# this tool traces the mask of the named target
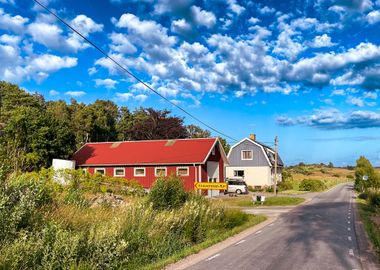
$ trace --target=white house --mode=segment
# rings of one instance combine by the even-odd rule
[[[275,181],[274,173],[275,157],[275,151],[271,148],[257,141],[255,135],[251,134],[249,138],[245,138],[231,147],[227,157],[230,165],[226,167],[226,178],[240,178],[246,181],[247,185],[258,188],[261,188],[265,186],[273,186]],[[278,154],[277,171],[277,180],[279,183],[282,179],[281,174],[283,166],[283,162]]]

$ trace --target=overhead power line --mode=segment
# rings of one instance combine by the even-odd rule
[[[47,7],[37,0],[32,0],[37,4],[69,28],[87,42],[107,58],[111,61],[119,68],[126,73],[132,77],[137,81],[143,85],[148,89],[172,105],[184,113],[203,125],[213,131],[219,134],[236,142],[237,140],[227,135],[206,123],[199,118],[187,111],[183,108],[170,100],[154,89],[144,81],[138,77],[129,70],[122,65],[112,57],[93,42],[82,34],[63,19]]]

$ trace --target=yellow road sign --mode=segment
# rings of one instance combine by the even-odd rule
[[[209,182],[194,182],[194,186],[196,189],[207,190],[226,190],[227,188],[227,183],[221,182],[207,183]]]

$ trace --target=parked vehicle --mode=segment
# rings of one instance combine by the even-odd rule
[[[244,180],[236,178],[227,178],[225,182],[228,184],[228,188],[225,193],[230,193],[243,194],[247,194],[248,192],[248,188],[246,183]]]

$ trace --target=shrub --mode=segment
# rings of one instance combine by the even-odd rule
[[[183,182],[181,178],[174,175],[172,175],[166,178],[162,177],[158,178],[151,188],[148,198],[148,202],[152,203],[154,209],[162,210],[167,209],[172,209],[177,208],[183,205],[188,197],[188,195],[184,188]]]
[[[264,192],[268,192],[269,193],[274,192],[274,188],[271,186],[265,186],[264,188]]]
[[[334,174],[331,176],[336,177],[337,177],[337,178],[341,176],[338,174]]]
[[[325,183],[324,182],[320,180],[308,179],[303,179],[299,185],[299,189],[302,191],[309,191],[316,192],[324,190],[326,187]]]
[[[293,189],[293,182],[289,181],[283,181],[279,183],[278,186],[278,190],[281,191],[289,190]]]
[[[380,192],[369,192],[368,196],[368,200],[369,204],[370,205],[375,208],[380,208]]]
[[[347,175],[346,178],[352,180],[354,179],[354,176],[352,175]]]
[[[360,193],[358,196],[359,199],[367,200],[368,198],[368,193]]]
[[[259,192],[263,191],[263,188],[260,186],[254,186],[254,187],[250,185],[248,187],[248,191],[253,192]]]
[[[0,242],[14,239],[20,230],[30,230],[38,226],[42,218],[38,210],[44,206],[52,202],[52,190],[40,179],[34,179],[28,174],[21,175],[12,175],[8,182],[3,182],[0,186]]]

